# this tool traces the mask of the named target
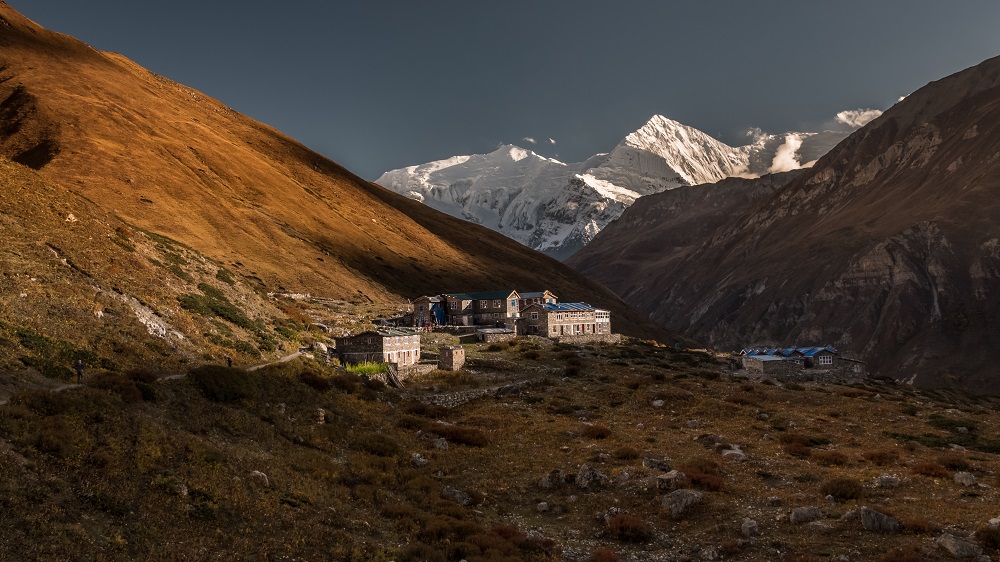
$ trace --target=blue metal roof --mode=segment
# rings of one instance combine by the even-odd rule
[[[558,312],[569,311],[595,311],[596,308],[586,303],[561,303],[557,304],[543,303],[538,306],[542,306],[547,311],[554,311]]]
[[[835,354],[840,354],[833,346],[824,346],[822,347],[802,347],[780,348],[747,348],[742,350],[741,354],[749,357],[768,356],[777,356],[790,357],[796,355],[801,355],[807,357],[813,357],[824,351]]]

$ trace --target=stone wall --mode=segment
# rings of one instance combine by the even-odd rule
[[[483,343],[495,343],[508,341],[515,338],[515,333],[512,332],[508,333],[488,333],[478,332],[477,336]]]
[[[592,343],[603,343],[620,344],[622,338],[621,334],[584,334],[580,335],[575,335],[555,337],[551,338],[555,341],[561,343],[581,344]]]

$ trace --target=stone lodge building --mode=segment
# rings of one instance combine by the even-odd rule
[[[353,364],[367,362],[395,363],[400,367],[407,367],[416,364],[420,358],[420,334],[413,331],[402,329],[382,329],[363,332],[356,335],[335,338],[336,344],[336,352],[341,362]]]
[[[556,339],[564,337],[579,336],[611,336],[610,311],[598,309],[586,303],[543,303],[530,305],[521,311],[521,319],[519,323],[520,333],[531,335],[537,335]]]
[[[863,379],[868,373],[864,362],[855,358],[845,356],[832,346],[816,347],[762,348],[748,348],[741,351],[741,363],[747,373],[756,376],[775,375],[781,378],[791,378],[838,381]]]
[[[412,326],[422,327],[442,325],[447,324],[447,315],[445,298],[441,296],[421,296],[413,301]]]
[[[447,324],[461,326],[487,325],[492,326],[504,325],[508,318],[518,318],[520,297],[516,291],[495,291],[487,292],[442,294],[446,304]]]

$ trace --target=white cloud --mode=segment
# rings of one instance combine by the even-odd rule
[[[533,144],[537,144],[537,140],[535,138],[531,137],[524,137],[522,140],[528,143]]]
[[[840,111],[836,116],[837,122],[847,125],[853,128],[860,128],[882,115],[883,111],[876,109],[860,109]]]
[[[552,138],[548,138],[548,140],[549,144],[553,145],[557,144],[557,141]]]
[[[785,141],[782,145],[778,147],[768,172],[773,173],[784,172],[801,168],[802,166],[796,158],[796,154],[803,142],[802,135],[794,133],[790,133],[785,136]]]

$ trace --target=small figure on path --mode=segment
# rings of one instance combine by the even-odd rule
[[[76,360],[74,366],[76,373],[76,380],[77,384],[82,384],[84,371],[84,364],[81,358]]]
[[[232,356],[226,355],[225,358],[227,365],[227,367],[231,368],[233,364]]]

